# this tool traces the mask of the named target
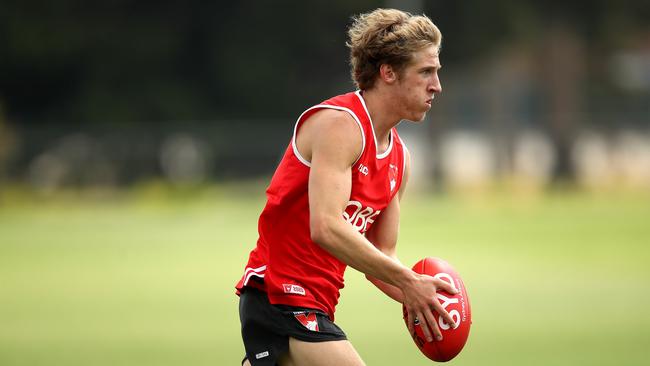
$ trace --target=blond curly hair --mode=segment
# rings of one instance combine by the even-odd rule
[[[395,9],[376,9],[376,10],[353,17],[353,23],[348,31],[348,40],[346,44],[350,49],[350,62],[352,79],[359,90],[366,90],[373,87],[381,64],[390,64],[398,74],[411,62],[414,53],[429,46],[433,45],[440,49],[442,36],[439,30],[426,15],[415,15]]]

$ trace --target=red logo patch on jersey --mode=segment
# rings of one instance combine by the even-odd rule
[[[318,332],[319,330],[318,323],[316,315],[316,313],[308,312],[294,312],[294,315],[297,320],[310,331],[314,331]]]
[[[291,294],[293,294],[305,296],[305,291],[303,287],[297,285],[291,284],[283,284],[283,287],[284,293]]]

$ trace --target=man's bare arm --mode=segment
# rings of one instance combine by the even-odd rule
[[[410,173],[410,153],[405,148],[405,170],[399,192],[392,200],[390,204],[382,212],[371,228],[366,234],[366,238],[376,247],[385,254],[399,262],[396,252],[396,248],[399,230],[400,212],[400,203],[405,191]],[[403,295],[401,289],[366,274],[367,279],[388,296],[398,302],[403,303]]]

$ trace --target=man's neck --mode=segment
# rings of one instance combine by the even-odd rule
[[[395,114],[394,99],[384,91],[378,88],[374,88],[361,92],[371,118],[375,135],[377,139],[377,147],[378,151],[384,151],[388,148],[390,131],[394,127],[402,120],[396,112]]]

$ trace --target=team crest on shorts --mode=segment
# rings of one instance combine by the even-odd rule
[[[295,318],[304,326],[309,330],[318,332],[319,330],[318,322],[317,320],[316,313],[310,312],[294,312]]]

